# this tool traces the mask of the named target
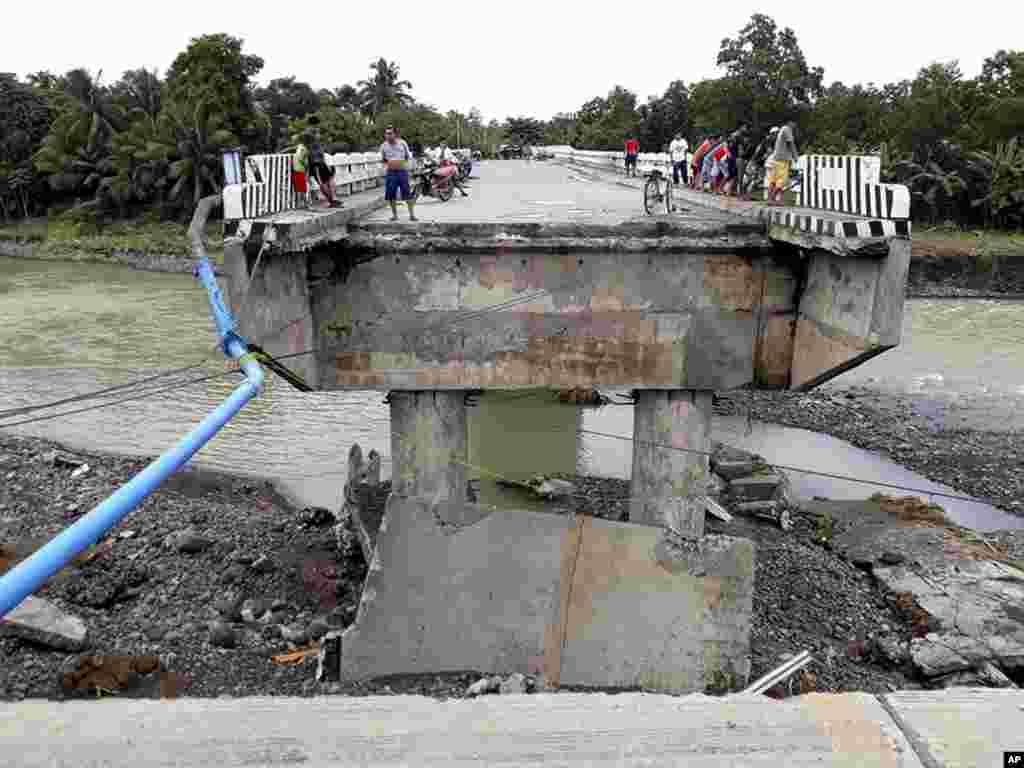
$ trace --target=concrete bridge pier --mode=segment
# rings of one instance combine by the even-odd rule
[[[630,522],[666,527],[688,540],[699,541],[704,533],[704,507],[702,501],[709,479],[709,459],[712,405],[712,390],[648,389],[635,391],[634,442],[631,488]]]
[[[388,395],[391,421],[392,494],[405,498],[417,496],[432,500],[460,503],[467,501],[468,457],[467,396],[471,393],[465,390],[437,390],[405,391],[391,390]]]

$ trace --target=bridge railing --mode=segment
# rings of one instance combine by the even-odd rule
[[[226,220],[253,219],[297,208],[316,199],[319,194],[315,183],[311,183],[306,194],[297,192],[292,181],[292,153],[247,155],[242,163],[235,160],[233,167],[238,176],[228,176],[229,180],[239,179],[236,183],[228,183],[223,191],[224,205],[224,216]],[[378,152],[326,154],[325,162],[335,170],[334,185],[338,196],[347,196],[383,185],[385,170]]]
[[[799,194],[799,206],[848,213],[871,218],[906,219],[910,214],[910,191],[905,185],[880,183],[881,158],[877,156],[835,155],[802,155],[799,162],[805,176]]]
[[[803,179],[798,188],[798,206],[851,214],[878,219],[908,219],[910,212],[910,192],[906,186],[879,182],[881,162],[878,156],[802,155],[796,164],[803,172]],[[569,146],[537,148],[568,162],[608,170],[623,171],[625,153],[614,151],[577,150]],[[666,153],[640,153],[637,166],[640,172],[654,168],[671,171],[670,156]],[[693,153],[687,153],[687,164],[692,161]]]

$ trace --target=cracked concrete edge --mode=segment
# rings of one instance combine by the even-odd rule
[[[556,252],[632,252],[641,254],[653,251],[675,253],[733,254],[746,250],[762,250],[767,246],[756,240],[740,244],[715,238],[682,238],[664,237],[634,238],[630,237],[534,238],[515,237],[501,238],[495,236],[469,239],[457,238],[411,236],[354,233],[346,239],[349,248],[377,253],[392,253],[434,251],[468,254],[487,254],[502,251],[549,253]]]
[[[921,764],[926,768],[943,768],[942,764],[932,755],[923,736],[899,713],[885,695],[878,694],[874,695],[882,708],[891,719],[897,730],[901,733],[916,755]]]

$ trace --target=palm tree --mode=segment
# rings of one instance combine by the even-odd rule
[[[224,128],[224,116],[216,112],[211,100],[199,100],[191,104],[172,103],[164,108],[159,119],[158,132],[165,142],[173,142],[172,154],[179,158],[169,165],[169,178],[176,181],[167,196],[190,210],[195,207],[207,192],[220,192],[222,188],[221,180],[222,168],[221,152],[226,148],[236,146],[238,141],[234,134]]]
[[[382,57],[369,65],[373,75],[368,79],[362,80],[357,83],[361,108],[367,115],[374,116],[392,105],[403,106],[411,102],[413,97],[406,92],[413,87],[409,81],[399,79],[399,65]]]
[[[85,69],[70,70],[65,77],[65,92],[77,102],[81,118],[90,124],[90,143],[98,146],[108,144],[114,133],[125,130],[128,126],[128,121],[118,108],[111,103],[108,89],[101,85],[102,70],[94,79]]]
[[[159,199],[167,186],[169,170],[169,155],[176,142],[174,136],[160,133],[163,127],[157,118],[140,109],[133,110],[133,119],[129,129],[115,136],[113,142],[113,164],[116,175],[103,179],[97,192],[106,206],[116,205],[123,213],[130,202],[147,202],[155,198]]]
[[[151,72],[145,69],[125,71],[120,81],[112,88],[113,92],[123,103],[129,111],[129,120],[133,117],[135,112],[140,110],[155,119],[159,115],[162,105],[162,91],[161,82],[156,71]]]
[[[82,120],[82,111],[76,110],[61,115],[53,124],[44,142],[33,158],[36,169],[47,176],[50,188],[57,192],[84,193],[91,196],[98,188],[103,178],[113,173],[113,165],[108,149],[102,142],[103,136],[102,131],[95,131],[95,125]]]

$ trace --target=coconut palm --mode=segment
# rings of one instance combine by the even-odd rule
[[[113,174],[113,165],[108,149],[102,142],[103,134],[94,130],[92,124],[82,120],[81,111],[76,109],[62,115],[54,122],[41,147],[33,158],[34,167],[46,177],[50,188],[55,191],[91,195],[97,190],[103,178]]]
[[[76,69],[68,72],[64,79],[66,93],[73,98],[79,109],[79,119],[89,124],[89,142],[94,146],[108,145],[114,133],[125,130],[128,126],[128,119],[110,100],[109,90],[101,85],[102,70],[94,77],[84,69]]]
[[[157,72],[144,69],[126,71],[120,80],[113,86],[112,91],[115,96],[125,107],[128,111],[128,116],[131,120],[135,113],[140,110],[155,119],[159,114],[162,106],[162,85]]]
[[[158,124],[158,134],[166,144],[174,143],[168,154],[177,158],[169,166],[169,178],[175,182],[168,193],[168,198],[191,210],[208,192],[221,192],[222,165],[221,154],[225,148],[237,146],[238,141],[234,134],[224,128],[225,117],[217,112],[212,102],[208,100],[198,100],[194,103],[173,103],[165,107],[160,116]]]
[[[357,85],[361,109],[367,114],[373,116],[391,106],[403,106],[412,102],[412,96],[406,92],[413,87],[409,81],[400,79],[398,65],[382,57],[369,65],[372,72],[371,78],[359,81]]]
[[[167,187],[171,147],[175,145],[174,137],[168,134],[162,134],[159,120],[142,109],[134,110],[133,121],[128,129],[114,137],[112,157],[115,175],[102,180],[98,192],[105,207],[116,206],[124,213],[127,205],[133,202],[145,202],[161,198]]]

